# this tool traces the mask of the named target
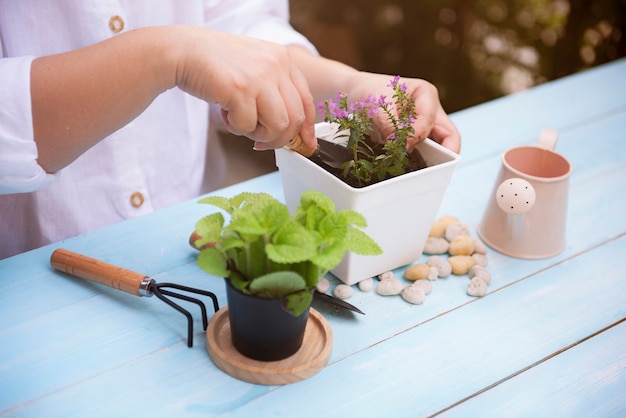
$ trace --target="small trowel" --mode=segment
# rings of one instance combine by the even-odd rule
[[[339,143],[332,142],[326,139],[318,137],[317,148],[312,148],[304,143],[299,133],[286,147],[310,159],[315,160],[335,169],[340,169],[345,162],[351,160],[353,157],[352,152],[343,145]]]

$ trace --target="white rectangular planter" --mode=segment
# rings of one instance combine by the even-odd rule
[[[454,167],[462,158],[428,138],[417,146],[428,164],[427,168],[413,172],[362,188],[353,188],[308,159],[293,151],[286,149],[275,150],[276,163],[280,173],[286,202],[290,210],[294,211],[303,192],[312,189],[325,193],[334,201],[338,209],[352,209],[365,216],[368,226],[364,230],[383,248],[383,254],[378,256],[364,256],[348,253],[332,273],[347,284],[353,284],[384,272],[412,263],[420,258],[432,224],[435,220],[441,201],[452,176]]]

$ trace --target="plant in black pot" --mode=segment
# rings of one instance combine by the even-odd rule
[[[365,218],[353,210],[336,210],[333,201],[323,194],[315,191],[306,191],[301,196],[300,203],[294,214],[290,213],[286,205],[266,193],[243,193],[231,198],[212,196],[204,198],[200,202],[218,207],[231,216],[228,225],[222,212],[213,213],[196,222],[196,231],[199,238],[193,243],[196,248],[202,248],[197,260],[199,267],[209,274],[226,279],[227,300],[232,342],[236,349],[245,356],[256,360],[271,361],[285,358],[297,352],[301,346],[314,290],[320,278],[341,261],[346,251],[367,255],[381,254],[381,248],[359,228],[365,227]]]

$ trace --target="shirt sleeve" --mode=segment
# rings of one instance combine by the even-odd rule
[[[289,23],[289,4],[287,0],[211,0],[211,6],[205,9],[205,22],[207,26],[213,29],[252,37],[285,45],[300,45],[317,54],[315,47],[301,34],[296,31]]]
[[[47,186],[54,180],[54,176],[45,172],[37,162],[37,148],[34,139],[31,107],[30,86],[30,68],[34,57],[15,57],[13,58],[0,58],[0,113],[0,194],[23,193],[32,191]]]

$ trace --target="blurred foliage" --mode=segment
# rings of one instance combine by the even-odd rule
[[[622,57],[626,56],[626,0],[328,0],[290,0],[292,24],[315,44],[322,55],[339,60],[363,70],[423,78],[438,86],[444,108],[451,112]]]

